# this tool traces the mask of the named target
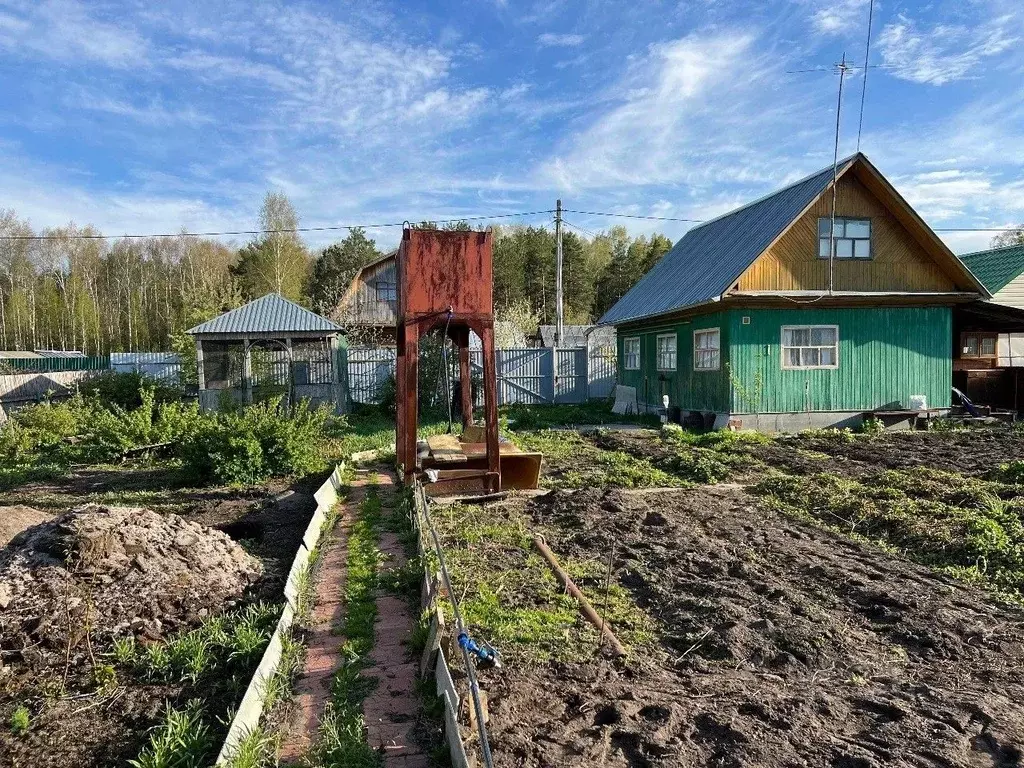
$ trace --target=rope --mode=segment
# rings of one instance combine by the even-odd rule
[[[483,756],[486,768],[493,768],[492,758],[480,695],[480,691],[474,666],[471,661],[468,649],[460,643],[463,657],[470,684],[470,689],[474,706]],[[428,500],[421,485],[419,489],[424,516],[431,534],[439,560],[442,578],[453,608],[457,631],[460,634],[466,632],[465,627],[448,571],[439,538],[429,513]]]

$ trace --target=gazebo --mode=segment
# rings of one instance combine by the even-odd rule
[[[304,399],[316,407],[329,402],[338,414],[345,410],[344,361],[340,353],[343,343],[342,328],[333,322],[275,293],[266,295],[188,330],[195,340],[197,357],[199,400],[202,410],[216,409],[226,402],[250,403],[270,397],[284,397],[290,405]]]

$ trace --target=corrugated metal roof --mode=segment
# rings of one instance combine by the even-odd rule
[[[787,187],[692,229],[628,292],[600,320],[600,324],[614,324],[661,314],[716,300],[799,214],[829,186],[834,168],[830,166]],[[855,155],[839,161],[839,172],[859,156]]]
[[[1024,244],[960,255],[959,257],[993,295],[1000,290],[1024,272]]]
[[[337,332],[342,328],[329,320],[275,293],[266,295],[188,330],[188,334],[225,333],[263,333],[268,332],[281,333],[305,331]]]

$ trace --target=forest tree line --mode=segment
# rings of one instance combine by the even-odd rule
[[[276,292],[330,317],[359,268],[385,255],[363,229],[352,229],[344,239],[314,252],[293,232],[273,232],[257,236],[240,247],[206,238],[188,236],[105,239],[95,227],[70,225],[36,231],[13,210],[0,209],[0,298],[0,350],[58,349],[105,355],[113,351],[162,351],[192,344],[184,330],[266,293]],[[631,237],[624,227],[614,227],[589,239],[570,231],[563,234],[565,322],[587,324],[601,315],[672,247],[665,235]],[[516,226],[494,227],[494,292],[497,317],[515,321],[528,334],[539,324],[555,322],[555,234],[549,226]],[[300,219],[285,195],[269,193],[263,202],[258,230],[295,230]],[[450,228],[469,228],[462,222]]]

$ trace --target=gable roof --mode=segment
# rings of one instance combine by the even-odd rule
[[[693,228],[629,291],[599,320],[600,324],[615,324],[661,315],[721,299],[746,269],[772,245],[832,184],[834,169],[831,165],[780,190]],[[921,219],[862,153],[858,153],[837,162],[834,174],[839,178],[856,166],[871,183],[877,193],[886,194],[905,217],[904,225],[913,230],[912,234],[926,243],[930,252],[960,274],[964,282],[975,286],[983,292],[984,288]]]
[[[1024,270],[1024,244],[1015,245],[966,254],[959,257],[993,295],[1022,274]]]
[[[329,320],[275,293],[266,295],[190,329],[186,333],[194,335],[212,333],[232,333],[236,334],[255,333],[322,332],[328,333],[342,331],[341,327]]]

